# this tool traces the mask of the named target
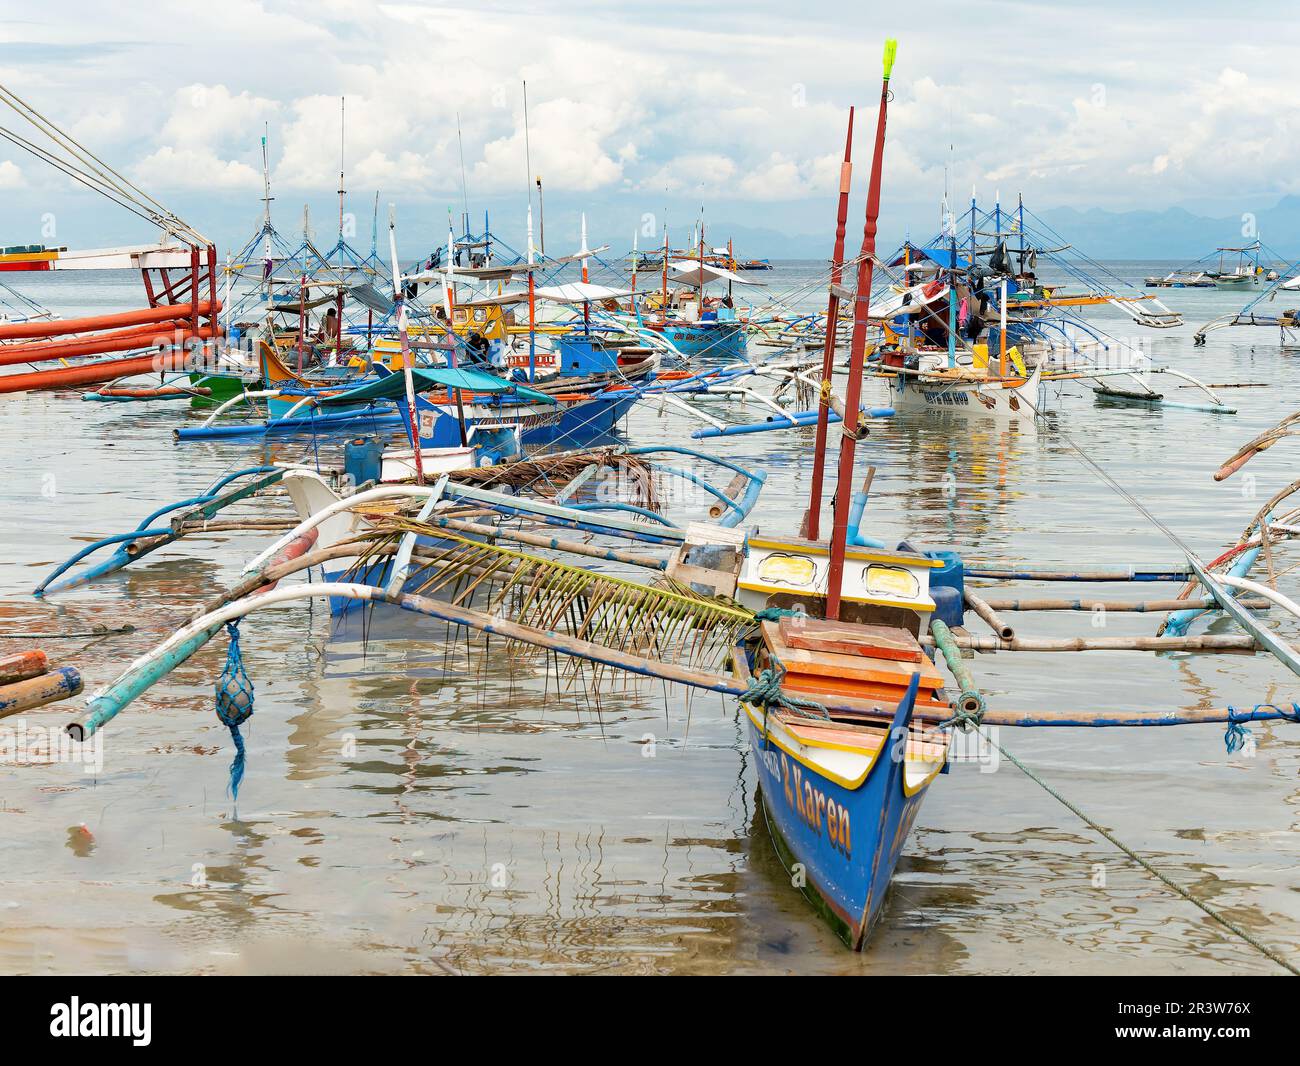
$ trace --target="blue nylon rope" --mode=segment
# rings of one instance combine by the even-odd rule
[[[1270,710],[1283,719],[1300,724],[1300,703],[1293,702],[1291,711],[1287,711],[1273,704],[1258,704],[1249,712],[1238,713],[1230,704],[1228,708],[1228,722],[1224,738],[1226,751],[1230,754],[1243,747],[1252,731],[1242,723],[1254,721],[1261,710]]]

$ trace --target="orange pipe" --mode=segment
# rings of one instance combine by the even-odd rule
[[[0,394],[50,388],[62,388],[108,381],[121,377],[142,373],[186,370],[189,353],[182,351],[111,360],[85,365],[6,375],[0,375]],[[212,335],[212,330],[203,329],[196,335],[205,340]]]
[[[165,322],[175,319],[190,319],[193,313],[193,305],[188,303],[102,315],[46,322],[31,322],[0,325],[0,340],[42,338],[129,326],[138,326]],[[204,316],[213,313],[213,302],[200,301],[197,313]],[[216,300],[215,311],[221,311],[221,302]]]
[[[46,673],[49,668],[48,658],[43,650],[36,649],[0,656],[0,685],[21,681]]]
[[[187,322],[174,321],[62,341],[49,341],[0,347],[0,366],[118,352],[164,344],[178,343],[194,335]]]

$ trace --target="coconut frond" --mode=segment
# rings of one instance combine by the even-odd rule
[[[485,612],[545,632],[559,632],[616,649],[682,665],[715,665],[754,624],[753,613],[731,600],[703,596],[665,576],[652,585],[592,570],[585,567],[478,541],[402,516],[380,518],[357,564],[359,569],[387,553],[399,538],[412,533],[436,539],[440,546],[420,548],[413,556],[414,592]],[[513,654],[529,654],[516,644]]]
[[[661,505],[653,468],[647,460],[618,449],[607,448],[544,455],[488,467],[475,467],[453,472],[450,476],[454,481],[494,489],[509,487],[519,490],[524,489],[542,498],[553,498],[577,478],[583,477],[583,484],[597,486],[612,473],[618,480],[618,497],[636,505],[657,511]]]

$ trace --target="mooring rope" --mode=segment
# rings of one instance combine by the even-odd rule
[[[1225,928],[1269,959],[1293,975],[1300,976],[1300,969],[1283,958],[1214,908],[1201,901],[1126,845],[1040,777],[982,729],[979,733],[1025,775],[1128,857],[1176,894],[1191,903]]]
[[[1226,751],[1231,754],[1243,746],[1252,731],[1243,724],[1260,719],[1256,717],[1260,711],[1265,709],[1272,710],[1283,719],[1300,724],[1300,703],[1292,702],[1292,711],[1287,711],[1271,703],[1257,705],[1249,712],[1237,712],[1233,706],[1228,706],[1228,722],[1224,738]]]

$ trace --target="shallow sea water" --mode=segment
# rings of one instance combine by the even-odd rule
[[[734,702],[607,680],[598,693],[541,682],[538,672],[443,640],[443,628],[376,616],[368,633],[334,628],[320,603],[264,610],[243,625],[246,660],[258,694],[238,811],[225,792],[232,745],[211,709],[226,642],[217,640],[125,711],[105,732],[102,770],[0,762],[0,972],[329,972],[1270,973],[1277,968],[1151,879],[1011,766],[957,765],[929,791],[869,951],[848,954],[790,887],[755,811],[754,772]],[[1292,409],[1297,360],[1266,329],[1221,331],[1193,349],[1195,325],[1242,302],[1241,295],[1181,289],[1163,295],[1188,323],[1171,331],[1138,330],[1109,310],[1094,319],[1206,382],[1268,382],[1269,387],[1224,390],[1238,416],[1106,407],[1072,388],[1037,433],[898,419],[881,425],[859,451],[858,475],[877,466],[867,524],[874,534],[987,559],[1066,567],[1177,563],[1174,546],[1072,454],[1067,435],[1207,559],[1233,541],[1261,504],[1295,476],[1295,446],[1286,441],[1251,463],[1253,497],[1241,475],[1215,485],[1210,473],[1242,443]],[[225,471],[307,451],[303,442],[172,444],[171,428],[195,417],[178,405],[90,404],[70,392],[0,400],[0,632],[74,633],[131,622],[136,632],[102,639],[2,639],[0,651],[38,645],[81,669],[90,692],[173,630],[195,604],[230,582],[267,537],[243,534],[182,541],[96,584],[38,602],[28,594],[46,572],[85,542],[129,528],[161,503],[190,496]],[[1255,758],[1225,754],[1222,728],[1002,731],[1002,742],[1120,838],[1284,955],[1300,951],[1300,729],[1260,724]],[[1262,656],[997,653],[970,663],[992,705],[1026,710],[1244,705],[1297,699],[1296,678]],[[812,431],[730,438],[715,450],[770,472],[755,519],[767,531],[791,531],[807,497]],[[23,278],[28,294],[65,314],[138,306],[138,278]],[[1100,631],[1088,615],[1018,615],[1025,635],[1154,633],[1154,616],[1111,617]],[[691,425],[650,408],[633,414],[624,436],[637,443],[682,442]],[[786,264],[761,279],[777,293],[815,284],[816,264]],[[6,719],[9,728],[62,726],[80,700]],[[1115,598],[1138,595],[1119,586],[1090,586],[1082,592]],[[1116,264],[1127,277],[1164,271],[1151,264]],[[1141,585],[1146,597],[1174,586]]]

